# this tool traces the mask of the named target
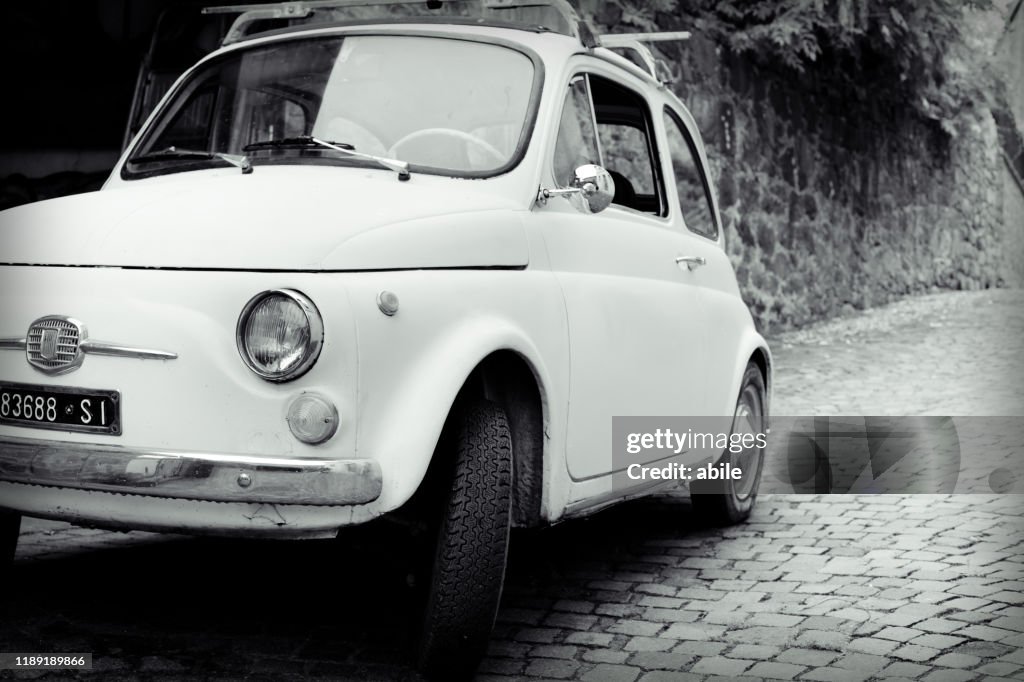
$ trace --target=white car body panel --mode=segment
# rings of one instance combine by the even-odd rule
[[[63,267],[16,267],[3,270],[0,302],[6,325],[25,330],[40,310],[74,310],[93,338],[178,353],[175,360],[146,360],[88,355],[75,374],[45,378],[24,362],[24,352],[0,354],[0,373],[6,381],[42,385],[116,389],[121,392],[123,431],[118,446],[270,456],[373,458],[381,464],[386,484],[380,496],[361,513],[366,519],[397,508],[413,494],[429,463],[440,429],[460,387],[475,366],[492,352],[508,349],[525,357],[557,413],[564,413],[565,397],[556,397],[567,382],[568,357],[563,305],[550,272],[478,270],[450,271],[423,270],[355,273],[294,273],[212,272]],[[277,386],[259,379],[241,363],[234,341],[234,321],[248,299],[257,292],[285,286],[301,290],[317,303],[325,322],[325,345],[313,370],[293,382]],[[290,434],[284,417],[291,399],[308,390],[329,397],[338,407],[341,425],[335,437],[319,447],[300,443]],[[0,435],[100,444],[111,436],[51,431],[4,425]],[[392,318],[377,309],[376,295],[384,288],[398,294],[402,310]],[[109,306],[110,291],[118,291],[119,307]],[[555,425],[547,430],[549,439],[559,437],[560,430]]]
[[[611,416],[674,414],[695,414],[703,408],[704,371],[700,361],[706,344],[706,329],[692,322],[700,317],[698,293],[686,285],[687,274],[673,262],[686,238],[649,218],[613,207],[596,216],[585,216],[568,207],[538,213],[550,257],[566,301],[573,369],[570,392],[569,427],[566,455],[569,472],[578,481],[612,472]]]
[[[353,451],[355,435],[345,427],[325,446],[306,446],[291,436],[283,419],[289,399],[302,390],[316,390],[336,401],[342,413],[352,414],[356,398],[357,363],[355,329],[347,295],[343,287],[330,287],[328,278],[306,273],[213,272],[106,268],[52,267],[8,267],[0,275],[0,306],[3,310],[4,336],[23,335],[32,321],[44,314],[72,314],[84,323],[91,339],[178,353],[175,360],[148,360],[88,355],[79,369],[69,374],[47,377],[26,363],[24,351],[0,351],[0,373],[5,381],[120,390],[122,397],[123,434],[116,439],[121,445],[274,456],[315,453],[324,450]],[[260,380],[242,364],[235,343],[235,323],[243,306],[257,292],[285,286],[303,290],[317,302],[325,321],[325,344],[315,369],[284,387]],[[2,426],[0,433],[25,437],[33,434],[53,440],[93,443],[109,441],[111,436]]]
[[[12,209],[0,215],[4,262],[167,268],[208,268],[242,270],[274,270],[391,269],[407,267],[523,266],[528,260],[519,222],[509,215],[517,204],[506,197],[516,195],[509,182],[486,183],[418,175],[415,182],[397,182],[395,174],[374,169],[289,166],[266,166],[249,176],[233,169],[202,170],[137,181],[129,191],[100,191]],[[445,227],[443,235],[432,230],[429,221],[436,216]]]

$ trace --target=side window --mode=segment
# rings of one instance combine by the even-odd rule
[[[201,80],[197,81],[185,98],[179,101],[177,109],[166,124],[144,143],[143,154],[172,147],[201,151],[223,149],[228,140],[224,139],[229,130],[235,96],[234,91],[227,88],[223,83],[233,77],[237,77],[237,66],[222,73],[217,72],[204,74]]]
[[[593,116],[587,78],[582,76],[575,79],[570,84],[563,107],[556,141],[553,167],[556,183],[563,187],[567,186],[573,178],[576,167],[587,164],[600,164],[600,159],[593,122]]]
[[[643,97],[635,92],[612,81],[592,75],[590,79],[598,134],[605,166],[615,182],[614,204],[659,216],[668,215],[660,176],[650,111]]]
[[[696,151],[692,141],[681,123],[671,111],[666,109],[665,114],[665,125],[667,133],[667,142],[671,156],[673,171],[682,214],[687,228],[691,231],[710,239],[718,239],[718,229],[713,216],[707,182],[703,171],[698,164]]]
[[[204,151],[209,148],[213,125],[213,117],[217,94],[216,85],[212,83],[207,83],[194,92],[184,106],[179,110],[161,135],[159,149],[175,146],[179,148]]]
[[[646,135],[638,128],[623,124],[607,123],[598,123],[598,134],[605,160],[609,170],[616,173],[623,178],[628,178],[634,194],[639,193],[653,196],[655,184],[649,154],[636,152],[648,148]]]
[[[571,82],[563,107],[556,144],[553,168],[557,185],[565,187],[569,182],[576,167],[590,163],[603,165],[610,173],[615,184],[614,204],[635,210],[661,216],[668,214],[654,137],[650,109],[641,95],[611,80],[593,75],[579,75]]]

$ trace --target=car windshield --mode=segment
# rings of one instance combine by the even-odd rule
[[[230,52],[199,68],[160,111],[129,158],[124,176],[152,175],[228,164],[223,155],[246,155],[254,166],[275,163],[322,163],[389,168],[371,157],[409,162],[413,169],[471,178],[500,172],[514,165],[525,146],[535,72],[531,58],[509,47],[466,40],[418,36],[363,35],[282,41]],[[358,152],[349,155],[331,145]]]

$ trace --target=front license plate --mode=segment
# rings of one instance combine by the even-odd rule
[[[118,391],[70,387],[23,384],[0,382],[0,424],[67,431],[121,435],[120,404],[120,395]]]

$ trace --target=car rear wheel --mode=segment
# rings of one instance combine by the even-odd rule
[[[417,656],[419,669],[430,678],[437,680],[469,679],[486,651],[496,616],[504,578],[510,526],[512,482],[512,457],[510,432],[505,412],[495,403],[480,401],[461,409],[448,442],[454,453],[454,469],[447,492],[438,532]]]
[[[4,510],[0,510],[0,568],[12,564],[18,542],[20,531],[21,516],[14,512]]]
[[[764,464],[764,449],[755,445],[735,454],[727,449],[717,464],[728,463],[741,471],[740,480],[693,480],[690,487],[694,510],[701,518],[714,525],[729,525],[741,522],[748,518],[754,506]],[[764,434],[765,424],[764,410],[766,401],[766,389],[760,369],[751,362],[745,370],[732,423],[732,434]]]

